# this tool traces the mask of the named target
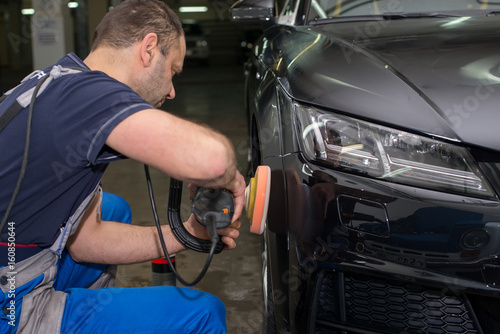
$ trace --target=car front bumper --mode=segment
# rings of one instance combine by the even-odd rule
[[[274,245],[270,244],[273,290],[288,291],[288,305],[276,305],[290,313],[290,328],[295,328],[297,333],[309,332],[330,333],[369,333],[479,333],[499,320],[498,314],[485,312],[485,305],[500,305],[500,263],[498,259],[500,231],[500,209],[497,201],[483,200],[400,185],[337,171],[312,164],[305,160],[300,153],[293,153],[263,160],[273,168],[272,198],[268,220],[268,226]],[[285,213],[278,212],[286,206]],[[285,255],[288,261],[281,261]],[[283,201],[277,198],[281,194]]]

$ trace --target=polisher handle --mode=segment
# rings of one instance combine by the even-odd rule
[[[214,223],[217,229],[229,226],[234,213],[234,201],[231,193],[224,189],[219,189],[199,188],[195,197],[192,203],[192,212],[195,216],[198,222],[206,227],[210,223]]]

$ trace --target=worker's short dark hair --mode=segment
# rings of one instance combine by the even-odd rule
[[[100,22],[95,31],[91,50],[93,51],[101,46],[105,46],[119,49],[129,47],[135,43],[140,41],[149,33],[156,33],[158,38],[158,44],[163,55],[166,56],[174,44],[184,32],[180,21],[178,17],[168,5],[162,1],[156,0],[125,0],[114,8],[109,11]]]

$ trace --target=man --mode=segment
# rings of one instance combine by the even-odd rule
[[[0,238],[0,304],[0,333],[55,333],[225,333],[225,310],[220,300],[211,295],[190,289],[170,287],[130,288],[104,288],[112,279],[107,271],[108,266],[148,261],[163,256],[155,227],[130,226],[130,211],[124,200],[100,191],[100,179],[109,162],[124,156],[152,166],[177,179],[188,182],[195,186],[226,188],[234,194],[235,212],[231,226],[218,231],[228,249],[234,248],[240,225],[238,219],[243,209],[245,181],[237,170],[234,149],[226,137],[206,127],[182,119],[158,109],[164,101],[176,97],[171,77],[181,72],[186,48],[181,24],[169,7],[159,0],[126,0],[107,14],[96,29],[91,52],[83,62],[73,53],[61,59],[56,65],[30,75],[18,86],[3,96],[0,105],[0,116],[18,111],[0,132],[0,215],[6,222]],[[169,254],[181,252],[185,247],[176,240],[168,226],[162,226]],[[191,233],[200,238],[209,239],[207,231],[191,217],[184,224]],[[24,153],[28,156],[26,168],[22,167]],[[25,148],[27,132],[29,146]],[[16,197],[12,191],[19,189]]]

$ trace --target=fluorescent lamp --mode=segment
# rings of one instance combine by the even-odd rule
[[[35,13],[35,9],[31,8],[26,8],[21,10],[22,15],[33,15]]]
[[[21,10],[22,15],[33,15],[35,13],[35,9],[33,8],[26,8]],[[75,1],[73,2],[68,2],[68,7],[71,8],[77,8],[79,4],[77,4],[79,3]]]
[[[185,6],[179,8],[179,12],[184,13],[205,12],[209,11],[208,10],[208,7],[204,6]]]

